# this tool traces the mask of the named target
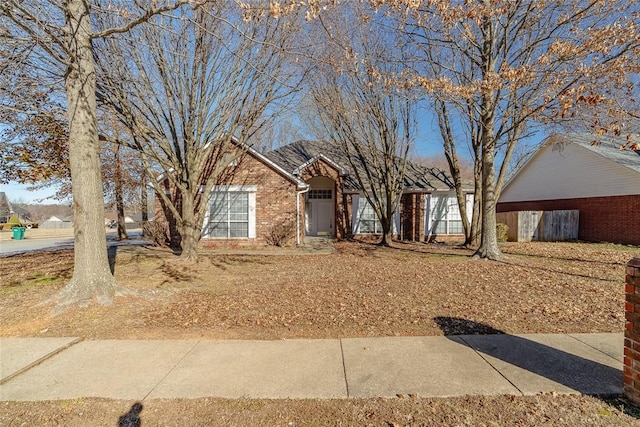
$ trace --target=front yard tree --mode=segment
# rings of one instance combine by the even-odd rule
[[[393,38],[393,33],[376,31],[366,25],[369,19],[366,13],[354,4],[350,12],[324,16],[321,23],[323,29],[322,52],[316,53],[316,72],[309,79],[312,97],[318,110],[318,119],[324,132],[332,143],[337,145],[346,157],[368,203],[373,207],[382,227],[382,234],[379,245],[391,246],[393,229],[393,218],[398,209],[403,188],[408,154],[414,138],[416,114],[415,100],[411,98],[410,92],[386,81],[385,76],[401,73],[403,64],[393,58],[394,52],[402,52],[402,47],[398,39]]]
[[[148,25],[140,26],[125,34],[96,42],[100,68],[99,98],[131,133],[132,146],[141,152],[146,169],[150,174],[159,171],[170,184],[168,191],[163,182],[150,179],[164,207],[176,221],[181,240],[181,259],[192,259],[196,257],[209,195],[222,174],[230,170],[228,166],[243,153],[236,141],[243,143],[276,111],[298,84],[287,60],[299,26],[293,13],[285,19],[274,19],[260,9],[241,9],[233,2],[225,0],[208,4],[177,16],[164,15],[153,18]]]
[[[21,56],[20,47],[9,43],[0,47],[0,122],[2,126],[0,133],[0,175],[0,182],[14,181],[38,187],[56,186],[59,190],[56,196],[63,199],[70,190],[69,179],[69,163],[67,146],[68,138],[66,112],[63,106],[53,101],[50,87],[56,85],[49,79],[57,79],[58,75],[44,76],[33,76],[18,60]],[[54,96],[60,96],[60,89]]]
[[[113,34],[129,31],[156,14],[176,9],[189,1],[155,2],[139,6],[139,2],[114,2],[104,9],[100,3],[87,0],[68,0],[64,1],[42,0],[4,0],[0,6],[0,37],[6,45],[3,49],[0,67],[4,70],[8,69],[7,62],[13,62],[23,67],[32,67],[33,75],[37,80],[37,70],[48,71],[50,67],[62,71],[68,119],[68,150],[74,209],[74,268],[71,281],[53,298],[61,307],[72,303],[88,304],[95,297],[100,304],[110,304],[118,288],[108,262],[104,221],[104,208],[99,153],[100,149],[97,124],[96,83],[93,43],[100,38]],[[117,25],[109,28],[92,29],[92,17],[102,12],[118,19]]]
[[[477,256],[496,260],[501,257],[496,238],[496,204],[507,175],[515,147],[524,139],[531,136],[536,123],[546,124],[569,119],[579,105],[581,99],[599,99],[613,83],[622,83],[638,75],[639,26],[637,21],[638,1],[529,0],[523,1],[498,0],[454,1],[437,0],[426,2],[405,1],[371,1],[377,7],[386,2],[408,36],[413,39],[417,54],[414,74],[403,77],[402,82],[420,86],[433,102],[447,154],[452,162],[451,173],[456,176],[455,160],[459,152],[469,147],[479,173],[476,191],[481,207],[481,237]],[[461,213],[464,218],[465,204],[459,196]]]

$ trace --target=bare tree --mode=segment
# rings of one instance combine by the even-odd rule
[[[380,245],[388,246],[392,243],[393,216],[397,212],[403,188],[407,159],[413,141],[416,124],[416,106],[410,92],[385,80],[384,76],[402,73],[402,61],[396,61],[392,52],[402,52],[401,41],[394,37],[394,33],[371,29],[366,24],[370,17],[355,3],[347,11],[341,10],[340,14],[326,15],[319,22],[324,29],[323,53],[317,53],[316,73],[309,79],[312,95],[319,113],[318,117],[331,143],[336,144],[346,157],[367,201],[373,208],[381,224],[382,234]]]
[[[520,1],[480,0],[471,2],[430,1],[425,3],[412,1],[374,2],[376,6],[387,3],[407,35],[413,39],[418,55],[413,75],[403,78],[404,83],[420,86],[433,102],[452,175],[459,182],[457,161],[459,150],[468,148],[475,161],[477,199],[481,221],[480,245],[477,256],[498,260],[501,256],[496,237],[495,208],[516,146],[533,132],[535,123],[555,122],[569,118],[579,105],[578,99],[601,92],[619,78],[638,70],[638,26],[629,10],[637,10],[638,1],[595,2],[578,0]],[[462,217],[466,218],[464,200],[458,196]],[[467,237],[472,239],[474,232],[467,232]]]
[[[108,209],[115,207],[116,211],[118,239],[128,239],[125,220],[125,207],[128,213],[142,211],[142,198],[140,194],[144,194],[143,168],[139,153],[122,143],[104,143],[101,155],[102,162],[105,199],[105,203]],[[128,133],[123,135],[111,132],[111,137],[121,141],[128,137]]]
[[[96,42],[100,70],[99,97],[131,132],[132,146],[142,153],[144,166],[148,173],[159,170],[170,184],[169,192],[159,180],[150,180],[163,206],[178,223],[182,259],[195,259],[210,193],[232,162],[242,155],[246,142],[268,119],[297,87],[299,78],[288,65],[287,57],[300,26],[293,13],[285,19],[272,19],[262,9],[239,9],[234,1],[218,1],[176,16],[164,15],[153,18],[150,23],[123,34]]]
[[[611,86],[605,87],[601,85],[585,90],[586,94],[579,96],[575,101],[575,105],[571,112],[571,119],[551,124],[559,131],[565,131],[585,133],[590,132],[599,136],[611,135],[611,141],[624,141],[619,148],[623,149],[640,150],[640,83],[637,73],[619,76]],[[600,139],[594,138],[594,142]]]
[[[68,115],[69,137],[68,148],[74,206],[74,269],[71,281],[52,299],[62,306],[77,302],[85,306],[95,297],[99,303],[109,304],[118,288],[110,268],[107,255],[97,120],[97,108],[95,92],[96,76],[95,72],[93,42],[103,37],[128,31],[157,14],[177,9],[184,4],[198,2],[185,0],[152,2],[145,4],[114,1],[103,9],[100,1],[76,0],[57,1],[49,0],[7,0],[0,4],[0,37],[4,44],[0,68],[5,72],[29,66],[36,80],[40,71],[59,76],[64,85]],[[116,25],[92,29],[92,18],[99,14],[106,14],[118,18]]]

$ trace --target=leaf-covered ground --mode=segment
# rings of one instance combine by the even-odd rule
[[[56,316],[51,316],[51,307],[35,307],[37,303],[49,297],[65,283],[72,271],[72,251],[45,252],[0,258],[4,275],[0,292],[0,321],[3,336],[79,336],[87,338],[187,338],[191,337],[257,339],[354,337],[363,336],[435,335],[495,331],[524,333],[622,332],[624,322],[624,265],[640,252],[637,248],[615,245],[575,243],[509,243],[501,247],[506,255],[505,262],[471,260],[472,251],[451,246],[397,243],[395,248],[382,248],[367,243],[338,242],[332,255],[275,255],[203,254],[196,263],[183,263],[168,252],[144,248],[120,248],[115,256],[115,274],[121,284],[140,292],[139,296],[117,297],[113,305],[70,309]],[[479,330],[469,329],[474,323]]]
[[[0,258],[3,275],[0,288],[0,336],[79,336],[87,338],[226,338],[247,339],[314,338],[504,332],[511,333],[622,332],[624,323],[624,267],[631,258],[640,255],[640,248],[615,245],[576,243],[509,243],[502,246],[505,262],[474,261],[471,251],[453,246],[397,243],[395,248],[382,248],[366,243],[338,242],[332,255],[222,254],[203,253],[196,263],[183,263],[167,252],[149,248],[119,248],[113,259],[117,280],[140,295],[116,298],[112,306],[73,307],[54,317],[51,306],[35,306],[61,288],[72,273],[72,251],[52,251]],[[408,398],[355,400],[160,400],[144,402],[143,425],[314,426],[545,426],[638,426],[640,410],[619,399],[605,401],[585,396],[540,395],[525,397],[504,396],[445,399]],[[0,402],[0,425],[115,425],[133,402],[96,399],[52,402]]]
[[[380,427],[455,426],[475,427],[492,426],[562,426],[617,427],[638,425],[639,410],[621,399],[601,400],[588,396],[539,395],[524,397],[506,396],[421,399],[417,398],[326,400],[247,400],[202,399],[186,400],[152,400],[144,403],[140,416],[142,426],[168,426],[184,427],[195,426],[291,427],[314,426],[373,426]],[[0,426],[63,426],[67,427],[116,426],[119,418],[128,411],[133,402],[98,399],[76,399],[78,400],[33,403],[29,402],[0,402]]]

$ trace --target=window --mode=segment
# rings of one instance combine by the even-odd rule
[[[311,199],[332,199],[332,190],[328,189],[311,189],[313,190],[309,190],[308,198]]]
[[[206,221],[206,226],[203,234],[208,237],[213,238],[250,238],[255,237],[255,193],[244,191],[238,191],[230,190],[228,191],[215,191],[211,193],[209,204],[209,209]]]
[[[442,195],[431,195],[429,213],[430,225],[428,234],[433,235],[456,234],[464,234],[461,216],[456,197],[451,195],[444,194]]]
[[[383,231],[381,223],[374,210],[363,195],[353,195],[352,200],[353,214],[352,221],[354,234],[381,234]],[[396,212],[391,219],[392,220],[391,229],[394,234],[400,230],[400,216],[399,212]]]
[[[375,234],[382,233],[382,227],[381,223],[376,214],[374,209],[371,205],[366,199],[367,198],[362,197],[360,202],[361,204],[359,215],[360,213],[359,224],[359,233],[364,234]]]

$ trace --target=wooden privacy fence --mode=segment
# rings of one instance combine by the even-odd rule
[[[578,239],[579,215],[579,210],[555,210],[553,211],[518,211],[497,213],[497,222],[506,224],[508,227],[507,233],[509,241],[524,242],[533,241],[561,241],[574,240]]]

